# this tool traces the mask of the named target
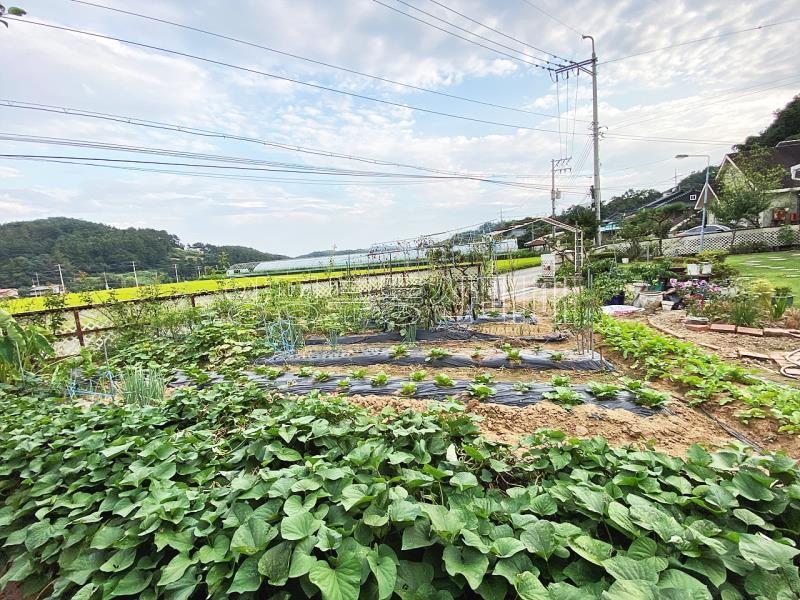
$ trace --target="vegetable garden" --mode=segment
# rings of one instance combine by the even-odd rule
[[[475,263],[467,269],[443,253],[425,278],[364,289],[342,285],[306,289],[280,284],[252,294],[225,294],[202,308],[159,303],[108,309],[121,326],[74,357],[54,358],[47,323],[22,323],[0,312],[0,590],[29,599],[56,598],[276,598],[443,600],[458,598],[598,599],[799,599],[800,475],[790,441],[785,452],[764,452],[748,423],[770,420],[789,441],[800,435],[800,391],[724,361],[694,345],[659,334],[641,323],[597,316],[598,298],[589,290],[555,289],[521,295],[497,307],[494,281]],[[493,434],[499,413],[514,431],[501,439]],[[712,408],[730,408],[736,419],[723,422]]]

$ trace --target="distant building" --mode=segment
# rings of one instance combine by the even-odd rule
[[[659,208],[671,204],[680,204],[684,205],[689,209],[694,209],[698,208],[698,202],[700,198],[700,191],[693,189],[683,189],[677,187],[669,189],[658,198],[634,210],[615,214],[603,220],[600,227],[601,232],[605,235],[613,235],[620,227],[623,221],[628,217],[642,210]]]
[[[37,285],[31,286],[29,291],[29,295],[37,297],[39,296],[54,295],[62,294],[63,291],[60,285],[56,284],[52,284],[48,285]]]
[[[779,187],[769,192],[773,197],[772,206],[760,214],[760,227],[772,227],[784,225],[798,225],[800,221],[800,176],[797,172],[800,168],[800,140],[787,140],[777,144],[774,148],[770,148],[770,166],[781,167],[785,171]],[[727,178],[741,175],[741,170],[736,164],[739,157],[739,152],[725,155],[716,177],[716,183],[719,184]]]
[[[0,288],[0,299],[18,298],[19,294],[18,289],[12,288]]]

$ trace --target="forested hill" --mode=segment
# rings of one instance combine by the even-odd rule
[[[123,229],[77,219],[58,217],[45,219],[0,224],[0,287],[28,287],[37,272],[42,283],[59,281],[56,264],[61,264],[66,280],[83,274],[122,273],[131,271],[131,262],[135,261],[137,270],[157,269],[165,271],[173,269],[173,264],[179,264],[179,270],[187,274],[195,272],[197,267],[220,268],[236,262],[276,259],[284,257],[239,246],[213,246],[199,243],[184,251],[178,237],[162,230],[130,228]]]

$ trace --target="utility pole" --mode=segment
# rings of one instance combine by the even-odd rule
[[[200,265],[197,265],[197,269],[198,279],[202,278],[201,277],[201,269]]]
[[[175,264],[174,262],[174,267],[175,273],[176,283],[179,283],[178,267],[176,262]]]
[[[555,159],[551,159],[551,218],[555,219],[556,215],[556,200],[560,198],[560,192],[556,187],[555,182],[556,174],[566,173],[571,171],[571,168],[564,166],[571,160],[571,156],[567,158]],[[555,246],[556,229],[554,225],[553,230],[553,245]]]
[[[106,270],[105,272],[104,270],[103,274],[105,285],[105,289],[108,290],[109,290],[109,286],[107,276]]]
[[[64,283],[63,274],[61,266],[61,264],[57,264],[61,285],[61,293],[64,294],[66,293],[66,288]]]
[[[135,261],[131,261],[132,266],[135,283],[135,285],[138,289],[139,285],[138,278],[136,270]]]
[[[595,213],[598,224],[596,243],[600,245],[602,240],[600,227],[601,215],[601,201],[599,143],[600,138],[599,129],[597,82],[597,58],[595,48],[595,41],[593,37],[588,35],[583,35],[582,38],[591,40],[592,46],[592,54],[590,59],[577,62],[571,62],[552,71],[557,82],[559,75],[566,74],[567,78],[570,72],[575,71],[578,75],[582,72],[591,76],[592,80],[593,113],[592,128],[592,134],[594,146],[594,177],[592,198],[595,206]]]
[[[38,272],[35,272],[35,279],[37,288],[39,285],[40,287],[40,281],[39,277]]]
[[[595,210],[598,227],[596,243],[599,247],[602,242],[602,235],[600,226],[601,218],[601,197],[600,174],[599,141],[599,127],[598,106],[597,83],[597,59],[595,49],[595,41],[592,36],[582,35],[582,39],[590,39],[592,44],[592,56],[591,60],[592,68],[593,112],[593,121],[592,125],[594,149],[594,170]]]

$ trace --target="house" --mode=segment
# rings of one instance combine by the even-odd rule
[[[658,198],[634,210],[615,214],[603,220],[600,227],[601,232],[605,235],[612,236],[620,227],[622,222],[628,217],[639,211],[647,209],[654,209],[673,204],[682,204],[688,209],[696,209],[700,196],[700,192],[694,189],[682,189],[679,187],[675,187],[666,191]]]
[[[56,284],[50,285],[35,285],[31,286],[29,292],[30,296],[36,296],[34,297],[56,294],[62,294],[63,292],[60,285]]]
[[[760,214],[760,227],[775,227],[783,225],[798,225],[800,221],[800,173],[800,140],[787,140],[777,144],[770,152],[769,160],[770,166],[780,167],[785,171],[779,187],[769,192],[773,198],[771,207]],[[736,165],[739,153],[725,154],[716,177],[716,183],[719,184],[727,178],[741,174],[741,169]],[[710,222],[714,222],[712,216]]]
[[[18,289],[12,288],[0,288],[0,299],[18,298],[19,294]]]

